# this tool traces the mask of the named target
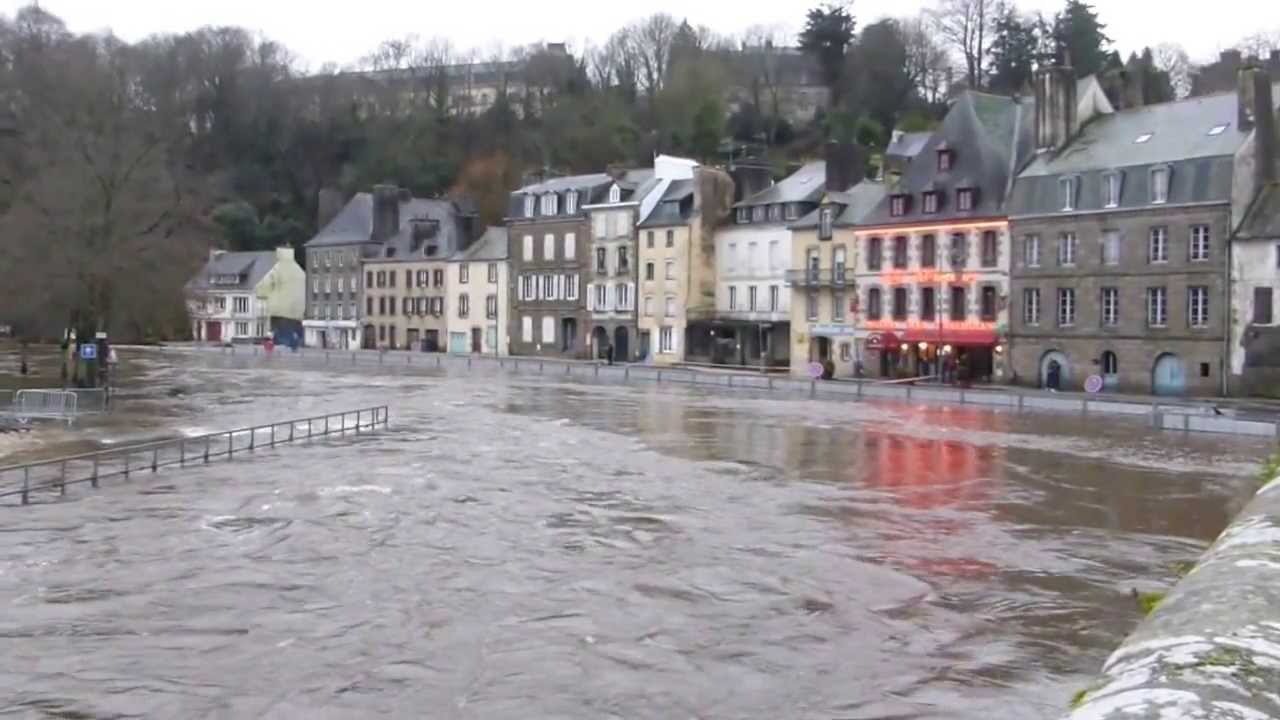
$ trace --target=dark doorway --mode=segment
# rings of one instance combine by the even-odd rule
[[[482,328],[471,328],[471,353],[482,353]]]
[[[614,352],[614,357],[616,361],[625,362],[629,362],[629,335],[628,330],[624,327],[619,327],[615,329]]]
[[[362,347],[365,349],[375,349],[377,344],[377,332],[374,326],[370,324],[364,327]]]
[[[819,362],[826,362],[831,360],[831,340],[826,337],[816,337],[816,343],[817,357],[814,359]]]
[[[639,356],[641,360],[646,360],[649,358],[651,350],[651,332],[647,330],[644,330],[639,332]]]
[[[562,352],[568,352],[574,350],[576,343],[576,319],[571,318],[562,318],[561,324],[562,346]]]
[[[206,322],[206,337],[209,342],[219,342],[221,339],[221,335],[222,323],[218,322]]]
[[[424,350],[427,352],[440,352],[439,335],[439,330],[427,330],[425,335],[424,346]]]
[[[602,327],[598,326],[593,329],[591,339],[591,345],[592,357],[596,359],[605,358],[609,342],[609,338],[607,330]]]

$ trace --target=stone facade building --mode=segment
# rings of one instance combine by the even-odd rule
[[[1010,207],[1015,242],[1010,343],[1016,382],[1033,386],[1081,390],[1090,376],[1099,375],[1106,390],[1167,395],[1218,394],[1225,390],[1229,360],[1229,246],[1233,179],[1237,154],[1248,136],[1234,92],[1114,112],[1109,107],[1075,98],[1071,68],[1050,68],[1037,76],[1036,157],[1017,179]]]
[[[637,260],[636,231],[642,201],[659,185],[652,170],[630,170],[622,173],[609,188],[603,202],[586,207],[591,227],[590,273],[586,291],[586,299],[591,321],[590,354],[594,359],[607,357],[611,348],[617,362],[629,362],[636,351]]]
[[[507,305],[508,282],[507,269],[508,237],[505,227],[490,227],[482,237],[470,247],[454,254],[448,261],[445,286],[446,296],[445,313],[448,343],[447,350],[451,353],[481,353],[491,355],[507,355],[507,338],[505,320],[502,315]]]
[[[584,359],[590,353],[585,331],[591,317],[587,314],[584,290],[589,269],[590,228],[585,207],[605,200],[614,180],[605,173],[551,179],[524,187],[512,193],[508,220],[510,276],[509,308],[506,314],[511,354]]]

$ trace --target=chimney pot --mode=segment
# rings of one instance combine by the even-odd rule
[[[1036,81],[1036,148],[1042,150],[1060,150],[1078,129],[1076,115],[1077,106],[1075,77],[1073,69],[1068,66],[1054,66],[1038,71]]]

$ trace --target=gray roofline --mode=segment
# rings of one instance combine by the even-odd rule
[[[1055,218],[1061,218],[1066,219],[1076,217],[1106,214],[1135,213],[1147,212],[1156,210],[1228,206],[1232,204],[1230,199],[1182,203],[1167,203],[1151,204],[1134,207],[1119,207],[1088,210],[1075,210],[1063,212],[1012,215],[1008,216],[1008,220],[1017,220]]]

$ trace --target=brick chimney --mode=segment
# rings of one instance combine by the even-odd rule
[[[1073,69],[1069,66],[1057,65],[1044,68],[1037,72],[1035,87],[1036,112],[1035,137],[1037,150],[1048,151],[1059,151],[1077,131],[1077,117],[1076,81]]]
[[[827,192],[845,192],[866,177],[866,153],[855,144],[829,141],[824,148],[825,160],[825,188]]]
[[[372,223],[370,240],[374,242],[384,242],[398,233],[400,225],[400,197],[399,188],[390,184],[374,185],[372,196],[373,205],[372,210]]]

